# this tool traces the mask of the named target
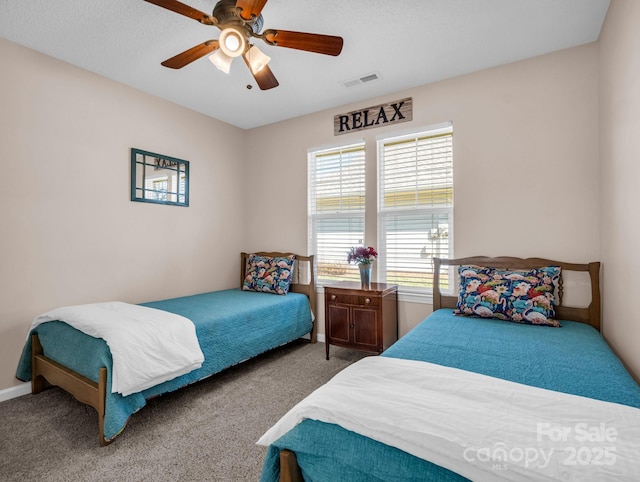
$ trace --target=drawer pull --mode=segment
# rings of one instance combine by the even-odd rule
[[[365,304],[369,304],[371,303],[371,299],[369,298],[365,298]]]
[[[336,300],[336,295],[334,294],[335,295],[331,295],[331,299],[332,301]]]

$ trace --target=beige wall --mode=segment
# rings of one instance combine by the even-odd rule
[[[0,77],[0,199],[2,203],[0,214],[0,390],[13,385],[16,362],[32,317],[58,305],[116,299],[133,302],[227,287],[236,284],[237,251],[262,249],[307,252],[306,183],[306,149],[365,138],[368,158],[367,242],[375,245],[375,136],[452,120],[454,125],[455,199],[455,255],[541,256],[576,262],[603,260],[605,336],[636,374],[640,373],[638,317],[623,311],[625,287],[631,285],[631,267],[638,265],[639,229],[628,207],[638,205],[637,174],[639,106],[638,82],[639,44],[633,25],[640,23],[639,3],[614,0],[599,42],[244,132],[0,39],[0,58],[10,66]],[[129,147],[141,148],[192,161],[192,195],[189,209],[129,202]],[[414,120],[410,123],[333,137],[333,115],[407,96],[414,97]],[[400,307],[401,334],[406,332],[431,312],[431,305],[403,302]],[[270,203],[246,189],[255,181],[274,190]]]
[[[237,283],[238,249],[244,239],[242,195],[237,188],[243,181],[243,131],[56,60],[0,39],[0,56],[4,66],[0,81],[0,266],[0,390],[18,383],[14,378],[17,361],[33,317],[57,306],[118,299],[132,303],[229,287]],[[130,202],[129,148],[133,147],[190,160],[192,190],[189,208]]]
[[[600,70],[599,79],[601,144],[600,149],[601,164],[600,171],[602,200],[601,207],[602,228],[601,235],[603,270],[603,291],[604,335],[617,353],[621,356],[637,379],[640,379],[640,313],[629,303],[634,300],[633,290],[640,265],[640,224],[638,220],[640,204],[640,63],[640,2],[633,0],[612,0],[599,41]]]
[[[307,148],[365,139],[367,151],[367,178],[370,184],[367,194],[367,243],[375,246],[375,222],[376,136],[449,121],[454,124],[455,256],[486,255],[539,256],[568,261],[583,262],[598,260],[600,255],[599,228],[597,45],[591,44],[382,97],[251,130],[248,134],[248,172],[267,185],[277,186],[281,196],[276,204],[249,202],[245,214],[247,223],[260,237],[247,236],[248,249],[283,247],[306,253],[307,239],[306,195]],[[413,122],[333,137],[333,115],[401,98],[413,97]],[[400,330],[402,335],[432,311],[430,304],[400,303]],[[288,222],[274,226],[274,214]],[[324,321],[320,316],[320,332]]]

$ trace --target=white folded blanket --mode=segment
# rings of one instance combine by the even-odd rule
[[[198,342],[193,322],[183,316],[152,308],[115,301],[57,308],[33,319],[31,330],[44,322],[60,320],[93,337],[104,339],[110,349],[113,361],[112,376],[112,393],[120,393],[124,396],[141,391],[184,374],[201,367],[204,357]]]
[[[453,368],[423,362],[382,357],[368,357],[345,369],[294,407],[256,443],[268,446],[305,419],[313,419],[337,425],[437,464],[475,481],[532,481],[545,480],[582,481],[587,480],[640,481],[640,410],[632,407],[533,387]]]

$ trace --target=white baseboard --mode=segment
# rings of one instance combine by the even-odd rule
[[[31,392],[31,382],[26,382],[20,385],[8,388],[9,389],[0,390],[0,402],[1,402],[32,393]]]
[[[324,343],[325,341],[325,335],[323,334],[317,334],[317,341],[320,342]]]

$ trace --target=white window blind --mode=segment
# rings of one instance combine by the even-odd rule
[[[185,203],[186,201],[185,195],[186,191],[186,176],[185,174],[181,174],[179,179],[178,190],[178,197],[177,201],[181,203]],[[174,177],[174,184],[175,182],[175,175]]]
[[[378,275],[381,281],[400,285],[400,292],[419,295],[427,295],[431,293],[433,277],[432,257],[452,257],[453,191],[452,128],[448,126],[415,134],[378,140],[379,183],[378,204],[378,230],[379,254]]]
[[[147,179],[145,183],[146,195],[147,199],[152,199],[156,200],[167,201],[168,181],[168,176],[156,178]]]
[[[357,267],[347,265],[347,252],[350,247],[362,244],[364,237],[365,199],[365,146],[363,141],[358,143],[329,149],[310,151],[308,155],[309,189],[308,211],[309,221],[309,252],[316,255],[318,284],[337,280],[358,279]]]

